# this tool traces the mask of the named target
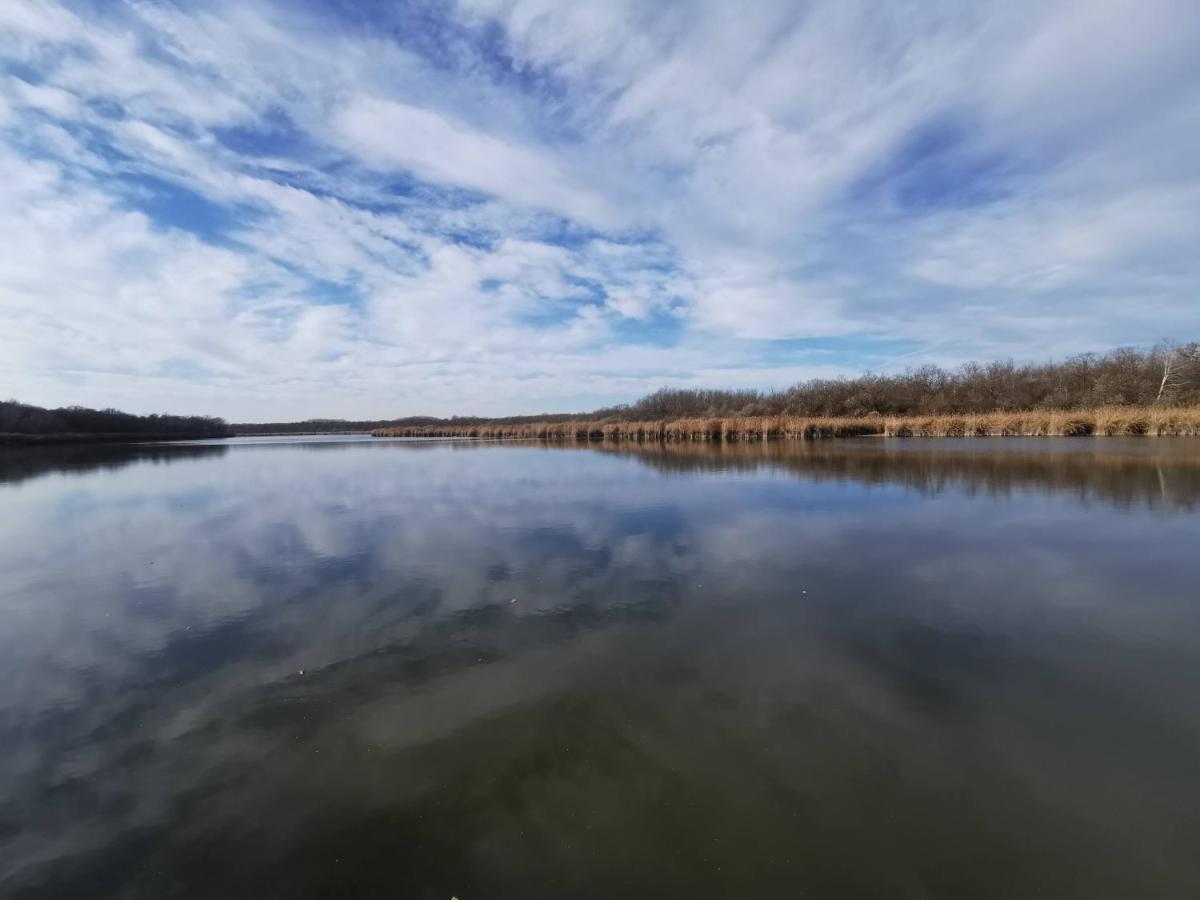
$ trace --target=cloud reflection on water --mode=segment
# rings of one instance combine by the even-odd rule
[[[379,889],[400,871],[420,887],[500,897],[552,881],[569,895],[602,895],[622,870],[664,890],[755,892],[777,882],[845,893],[879,886],[1002,897],[1037,886],[1098,892],[1181,885],[1198,875],[1184,845],[1198,820],[1177,789],[1200,746],[1197,682],[1195,459],[1172,443],[1116,444],[1079,458],[1012,445],[997,454],[930,444],[894,452],[867,445],[600,453],[531,446],[361,444],[168,450],[87,471],[80,459],[0,484],[0,620],[0,737],[11,752],[0,776],[0,882],[64,895],[90,882],[148,897],[169,887],[249,893],[289,881]],[[873,874],[857,871],[861,852],[877,861]],[[356,863],[354,881],[326,856]]]

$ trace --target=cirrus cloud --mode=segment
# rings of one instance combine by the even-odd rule
[[[607,404],[662,385],[779,386],[799,378],[985,355],[1050,356],[1196,331],[1200,232],[1200,83],[1191,75],[1200,45],[1200,17],[1181,2],[936,5],[766,2],[742,11],[717,2],[584,4],[513,0],[297,8],[283,3],[83,3],[13,0],[0,7],[0,378],[10,395],[45,404],[79,403],[222,414],[232,418],[526,412]]]

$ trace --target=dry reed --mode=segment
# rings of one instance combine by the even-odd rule
[[[1089,410],[1042,410],[977,414],[917,416],[811,417],[781,416],[710,418],[621,422],[597,421],[536,422],[515,424],[491,423],[460,426],[442,425],[384,428],[371,432],[378,437],[444,437],[498,439],[535,439],[553,441],[613,441],[622,440],[676,442],[713,441],[749,441],[781,438],[802,439],[865,436],[908,437],[1138,435],[1169,436],[1200,436],[1200,407],[1103,407]]]

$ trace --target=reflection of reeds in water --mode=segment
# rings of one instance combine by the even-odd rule
[[[960,415],[832,417],[768,416],[619,422],[581,421],[517,423],[489,423],[459,426],[436,425],[377,429],[375,436],[430,437],[512,438],[564,441],[618,440],[680,442],[747,441],[774,439],[812,439],[836,437],[881,436],[895,437],[1139,435],[1172,436],[1200,436],[1200,407],[1105,407],[1088,410],[1068,411],[1051,410]]]
[[[599,444],[595,449],[636,459],[639,463],[663,472],[714,471],[750,471],[765,468],[788,471],[813,481],[850,481],[879,486],[894,485],[933,495],[952,488],[968,493],[1006,496],[1023,491],[1070,494],[1082,500],[1098,500],[1122,508],[1137,506],[1181,510],[1200,509],[1200,449],[1167,441],[1151,445],[1069,441],[1057,448],[1039,444],[992,450],[961,445],[929,447],[916,443],[851,442],[844,445],[782,442],[632,445]]]

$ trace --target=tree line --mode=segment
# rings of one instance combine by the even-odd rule
[[[49,409],[13,400],[0,401],[0,434],[43,436],[82,435],[124,436],[130,439],[171,438],[210,438],[231,436],[232,432],[224,420],[216,417],[155,414],[141,416],[112,409],[99,410],[77,406]]]
[[[662,388],[636,401],[586,412],[497,417],[459,416],[448,418],[417,416],[386,420],[311,420],[295,423],[244,423],[231,426],[237,434],[294,433],[491,425],[514,425],[582,420],[601,422],[647,421],[754,416],[846,417],[877,415],[926,415],[1080,409],[1103,406],[1200,405],[1200,341],[1185,343],[1164,342],[1150,349],[1126,347],[1107,352],[1075,355],[1060,362],[1017,364],[1010,360],[985,363],[972,362],[950,369],[928,364],[895,374],[866,374],[853,378],[812,379],[779,391]]]
[[[812,379],[778,391],[662,388],[634,402],[583,413],[564,413],[501,417],[457,416],[449,418],[419,416],[382,420],[313,419],[300,422],[226,424],[222,418],[160,414],[140,416],[111,409],[97,410],[76,406],[48,409],[15,401],[0,402],[0,434],[31,435],[105,435],[138,438],[205,438],[244,434],[299,434],[430,426],[469,426],[487,424],[557,423],[580,419],[611,422],[669,420],[703,417],[920,415],[1078,409],[1101,406],[1200,405],[1200,341],[1184,343],[1164,342],[1150,349],[1125,347],[1108,352],[1076,355],[1063,361],[1019,365],[1010,360],[983,363],[970,362],[952,369],[927,364],[895,374],[865,374],[854,378]]]
[[[1046,409],[1061,410],[1108,406],[1194,405],[1200,403],[1200,341],[1183,344],[1163,343],[1151,349],[1121,348],[1102,354],[1090,353],[1073,356],[1061,362],[1016,365],[1011,359],[983,364],[972,362],[950,369],[928,364],[896,374],[866,374],[854,378],[812,379],[779,391],[679,389],[661,389],[630,404],[601,409],[587,415],[594,420],[667,420],[700,417],[767,416],[776,415],[804,416],[923,415],[999,412]]]
[[[456,416],[448,418],[429,416],[413,416],[401,418],[372,420],[312,419],[295,422],[249,423],[234,423],[230,427],[234,434],[247,436],[260,435],[292,435],[348,433],[365,433],[384,428],[401,428],[450,425],[459,426],[479,425],[499,421],[507,423],[517,423],[539,421],[565,421],[575,418],[574,414],[542,414],[535,416],[517,416],[497,419],[475,416]]]
[[[386,428],[414,428],[428,426],[469,426],[493,423],[517,424],[539,422],[564,422],[578,418],[578,414],[566,413],[544,414],[492,418],[477,416],[455,416],[451,417],[415,416],[392,419],[369,420],[311,419],[295,422],[251,423],[234,423],[230,427],[235,435],[287,435],[353,433],[365,433]]]

